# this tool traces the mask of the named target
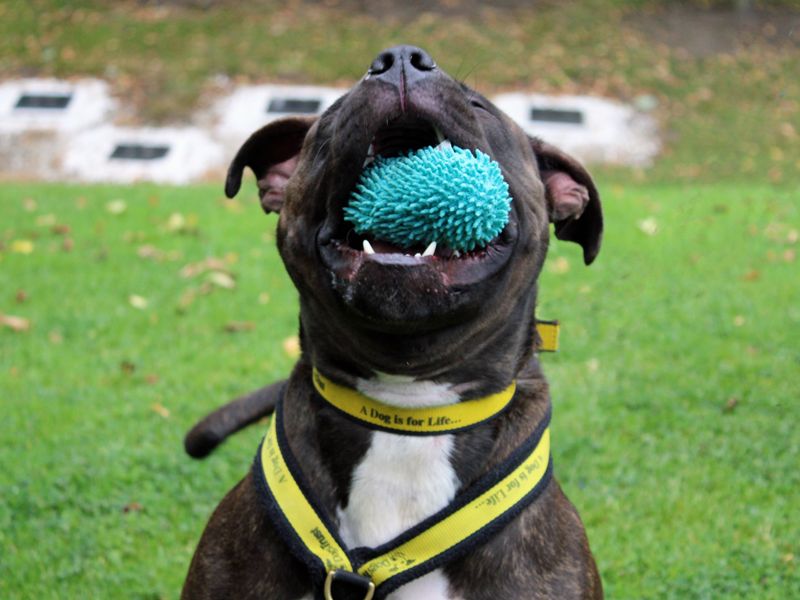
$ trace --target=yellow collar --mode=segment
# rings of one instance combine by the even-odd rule
[[[357,391],[337,384],[327,378],[314,367],[312,379],[316,390],[325,401],[344,414],[372,428],[405,434],[432,435],[456,432],[472,427],[489,420],[497,415],[507,407],[514,395],[516,388],[516,381],[500,392],[480,398],[448,405],[414,408],[402,408],[384,404]]]

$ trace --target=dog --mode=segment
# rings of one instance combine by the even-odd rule
[[[544,262],[552,222],[557,238],[579,243],[587,266],[599,253],[603,228],[600,198],[590,175],[576,160],[541,140],[530,137],[483,96],[447,75],[423,49],[402,45],[381,52],[358,83],[318,118],[290,117],[267,124],[242,144],[227,173],[226,195],[238,193],[246,166],[256,175],[262,208],[279,214],[277,244],[284,264],[299,293],[301,356],[289,378],[209,417],[194,438],[200,456],[228,434],[279,404],[251,473],[230,491],[211,516],[194,555],[182,593],[182,599],[297,599],[484,600],[500,598],[603,598],[602,585],[581,520],[554,478],[548,456],[549,391],[534,350],[537,278]],[[429,257],[354,233],[342,211],[371,155],[394,156],[444,141],[456,146],[483,152],[499,163],[512,199],[508,225],[488,246],[460,255],[441,248]],[[391,412],[439,411],[456,416],[466,406],[484,406],[502,397],[503,407],[463,429],[451,427],[460,417],[441,416],[425,431],[393,431]],[[435,558],[405,552],[447,518],[478,506],[504,511],[500,517],[465,518]],[[333,393],[375,403],[375,423],[336,404]],[[537,474],[524,502],[497,509],[515,486],[532,484],[523,470]],[[297,505],[322,524],[305,530],[296,524]],[[281,501],[282,487],[296,480],[292,502]],[[202,433],[229,419],[204,443]],[[335,567],[340,558],[353,569]]]

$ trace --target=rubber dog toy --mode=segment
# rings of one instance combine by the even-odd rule
[[[450,146],[422,148],[402,156],[389,158],[379,157],[365,169],[344,211],[345,219],[353,224],[357,234],[368,234],[403,248],[428,244],[433,241],[457,251],[466,252],[486,245],[502,231],[508,221],[511,199],[499,165],[484,153]]]

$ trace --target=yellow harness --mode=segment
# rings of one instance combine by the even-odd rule
[[[380,600],[399,586],[421,576],[466,553],[483,542],[535,500],[550,480],[552,469],[550,454],[549,412],[527,440],[500,464],[469,487],[461,491],[448,506],[392,540],[376,548],[347,549],[329,515],[319,507],[287,443],[283,429],[283,402],[281,398],[255,460],[254,475],[272,522],[292,553],[308,567],[316,599],[338,600],[342,597]],[[488,397],[443,407],[398,410],[328,380],[314,369],[314,386],[326,402],[371,427],[392,430],[382,418],[377,421],[361,412],[373,409],[389,417],[388,425],[399,425],[394,431],[407,434],[437,435],[473,426],[495,416],[506,407],[514,395],[515,385]],[[441,419],[450,419],[449,428]]]

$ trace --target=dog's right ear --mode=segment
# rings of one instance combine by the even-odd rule
[[[317,117],[290,117],[273,121],[251,135],[238,151],[228,170],[225,186],[225,195],[231,199],[237,194],[241,186],[244,168],[249,167],[256,176],[261,206],[266,213],[279,212],[283,204],[286,183],[294,171],[303,142],[308,131]]]

